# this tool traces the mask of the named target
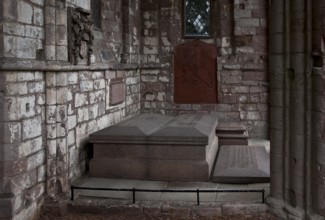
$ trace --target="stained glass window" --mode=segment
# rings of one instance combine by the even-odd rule
[[[210,0],[183,0],[184,16],[184,28],[184,36],[187,37],[206,37],[210,36]]]

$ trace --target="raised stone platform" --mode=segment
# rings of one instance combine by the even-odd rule
[[[90,143],[93,143],[94,156],[90,162],[89,175],[92,177],[115,178],[156,180],[179,181],[208,181],[210,176],[218,145],[217,137],[215,135],[215,129],[217,125],[217,116],[214,114],[190,114],[173,117],[169,116],[154,114],[141,114],[136,117],[116,125],[107,128],[90,135]]]

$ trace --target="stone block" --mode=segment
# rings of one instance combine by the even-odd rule
[[[39,183],[39,184],[30,189],[26,191],[25,196],[26,203],[31,203],[40,198],[45,192],[45,183]]]
[[[33,9],[32,5],[29,4],[24,1],[19,1],[18,4],[18,21],[22,23],[28,24],[32,24],[33,22],[33,18],[34,12],[33,14]]]
[[[144,82],[157,82],[158,80],[157,81],[157,76],[151,75],[142,75],[141,77],[141,81]]]
[[[43,142],[41,137],[40,137],[27,141],[24,142],[19,146],[18,151],[19,157],[26,157],[37,152],[41,150],[43,146]]]
[[[68,51],[67,46],[56,46],[56,58],[57,60],[66,61],[68,60]]]
[[[34,13],[33,22],[34,24],[39,26],[43,26],[44,22],[44,15],[43,10],[42,8],[34,7]]]
[[[5,35],[4,37],[3,35],[4,46],[3,50],[5,51],[3,52],[5,57],[16,57],[17,55],[17,40],[18,38],[14,36],[9,36]]]
[[[54,30],[56,30],[56,26],[54,25],[45,25],[45,44],[48,45],[53,45],[53,47],[56,43],[56,35],[53,33],[57,32]]]
[[[67,81],[69,85],[73,85],[78,83],[78,73],[76,72],[71,72],[67,73]]]
[[[2,9],[1,13],[3,13],[3,15],[0,15],[0,17],[4,16],[3,17],[9,20],[14,21],[16,20],[18,16],[18,12],[17,1],[7,0],[3,0],[2,3],[3,5],[0,9]]]
[[[70,146],[74,145],[76,143],[75,130],[72,130],[68,132],[67,141],[67,145]]]
[[[85,91],[92,91],[94,89],[94,85],[93,81],[81,81],[80,84],[80,91],[84,92]]]
[[[0,141],[7,144],[17,143],[21,141],[22,134],[21,133],[21,123],[19,122],[10,122],[6,123],[2,123],[4,124],[1,126],[1,131],[3,134],[3,140]]]
[[[10,83],[6,85],[6,94],[9,95],[22,95],[27,94],[27,83],[25,82],[21,82],[23,83]]]
[[[14,98],[16,97],[11,97],[7,99],[8,116],[10,120],[20,120],[21,118],[25,118],[34,116],[35,114],[35,96],[29,96],[25,97],[20,97]]]
[[[55,60],[56,58],[56,50],[54,45],[45,45],[45,56],[47,60]]]
[[[20,58],[24,58],[35,59],[36,57],[36,50],[41,49],[42,49],[42,42],[36,39],[27,38],[23,38],[17,37],[17,57]]]
[[[158,48],[155,46],[144,46],[143,50],[144,52],[144,54],[158,54]]]
[[[24,140],[37,137],[41,135],[42,131],[42,121],[41,116],[37,116],[37,117],[32,118],[24,120],[23,120],[22,124],[23,134],[23,140]]]
[[[58,26],[57,25],[55,34],[56,36],[56,45],[59,45],[64,46],[68,45],[68,38],[67,27],[65,26]]]
[[[3,33],[6,34],[10,35],[25,36],[25,27],[24,25],[12,22],[4,22],[3,25]]]
[[[42,150],[37,153],[28,157],[27,158],[27,170],[30,170],[35,169],[35,168],[45,164],[45,159],[46,159],[45,155],[45,151],[43,150]]]
[[[37,181],[38,183],[43,182],[45,181],[46,175],[46,167],[44,164],[43,166],[39,166],[37,169]]]
[[[70,115],[72,116],[68,116],[68,130],[74,129],[75,128],[77,123],[77,119],[76,115]]]
[[[252,11],[253,10],[237,9],[238,8],[234,9],[234,18],[237,19],[245,18],[249,18],[253,17],[252,15]]]
[[[103,90],[98,90],[100,91],[92,92],[89,94],[89,100],[90,102],[88,103],[92,104],[105,101],[105,91]],[[107,97],[109,97],[108,95]]]
[[[105,78],[107,79],[111,79],[116,78],[116,71],[105,71]]]
[[[94,89],[97,90],[101,89],[105,89],[106,83],[105,85],[105,80],[103,79],[97,79],[99,80],[94,80]]]
[[[237,96],[234,94],[224,94],[222,97],[222,103],[227,104],[233,104],[237,102]]]
[[[75,99],[75,107],[79,107],[84,106],[89,104],[89,97],[87,93],[76,93],[75,96],[74,101]]]
[[[232,86],[231,89],[231,93],[249,93],[250,89],[250,87],[246,86]]]
[[[98,116],[98,104],[96,105],[90,106],[89,109],[89,119],[96,119]]]
[[[56,25],[66,27],[68,22],[67,19],[67,12],[66,10],[58,9],[56,11]]]
[[[81,122],[88,121],[89,119],[89,108],[87,107],[83,107],[85,108],[78,108],[77,113],[77,122]]]
[[[28,83],[28,93],[44,93],[45,91],[45,82],[43,81],[39,82],[32,82]]]
[[[56,102],[58,104],[66,104],[69,98],[71,101],[72,97],[72,95],[69,91],[67,87],[59,87],[58,89],[57,87]]]
[[[222,216],[222,211],[220,206],[210,207],[203,207],[197,206],[192,208],[192,211],[195,216],[204,217],[209,217],[214,216],[212,217]]]
[[[240,18],[242,19],[238,19],[235,21],[235,25],[238,27],[258,27],[260,26],[260,22],[259,19],[255,18]]]
[[[54,7],[46,6],[44,10],[45,10],[45,24],[48,25],[48,24],[55,25],[56,20],[55,19],[55,9]]]
[[[67,132],[66,127],[66,123],[62,122],[60,122],[56,124],[56,136],[57,138],[64,137],[66,136]]]
[[[227,84],[237,84],[241,83],[242,77],[240,76],[224,76],[223,78],[222,76],[221,82]]]
[[[268,87],[258,86],[252,86],[249,88],[249,92],[252,93],[264,93],[268,92],[269,88],[268,90]]]

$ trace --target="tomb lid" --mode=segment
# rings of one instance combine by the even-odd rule
[[[90,143],[123,143],[138,144],[142,143],[151,144],[185,144],[205,146],[212,140],[215,132],[214,131],[217,121],[217,116],[212,114],[211,115],[203,114],[187,114],[174,117],[156,114],[141,114],[131,119],[113,126],[109,127],[90,135]]]

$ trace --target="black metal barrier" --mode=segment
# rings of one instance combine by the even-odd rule
[[[200,193],[248,193],[252,192],[261,193],[262,195],[262,203],[266,202],[265,201],[264,199],[265,193],[265,189],[227,189],[221,190],[223,189],[217,190],[219,189],[213,190],[205,189],[179,190],[164,190],[146,189],[126,188],[103,188],[87,187],[83,187],[71,186],[71,201],[75,200],[74,199],[74,190],[86,190],[107,191],[113,191],[128,192],[132,192],[133,196],[133,203],[135,203],[136,199],[136,192],[148,192],[155,193],[153,192],[170,193],[196,193],[197,195],[197,205],[200,205]]]

